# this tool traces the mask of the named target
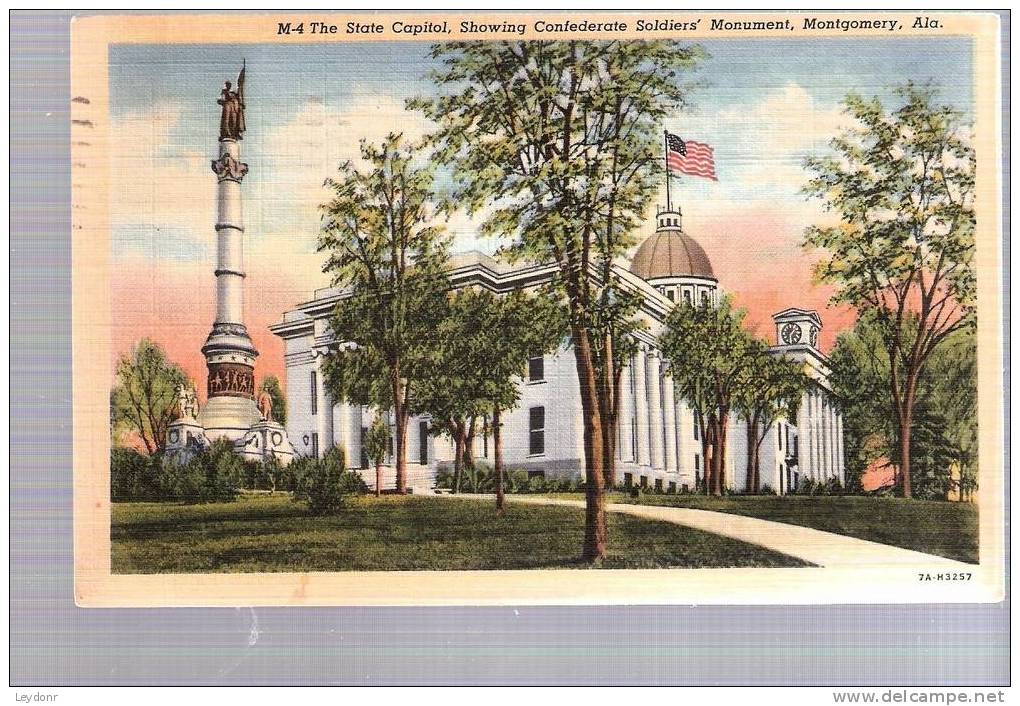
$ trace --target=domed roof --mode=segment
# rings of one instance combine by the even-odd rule
[[[630,271],[646,280],[673,277],[694,277],[715,279],[711,263],[703,248],[692,238],[678,229],[672,230],[660,230],[646,239],[639,247],[631,262]]]

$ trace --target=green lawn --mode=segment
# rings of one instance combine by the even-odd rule
[[[976,505],[969,503],[941,502],[884,497],[770,496],[730,496],[721,498],[687,495],[642,495],[635,499],[621,493],[612,493],[609,500],[613,502],[672,506],[725,512],[798,525],[914,550],[972,563],[978,563],[978,515]],[[583,494],[571,495],[583,500]],[[568,497],[558,494],[553,497]]]
[[[187,506],[172,504],[126,503],[113,505],[112,557],[113,573],[313,571],[362,570],[450,570],[574,568],[583,542],[583,513],[581,509],[513,504],[512,499],[505,515],[497,518],[492,503],[424,496],[357,497],[336,517],[314,517],[285,494],[242,498],[235,503]],[[736,567],[787,567],[808,565],[800,560],[745,543],[679,526],[611,514],[609,556],[603,568]]]

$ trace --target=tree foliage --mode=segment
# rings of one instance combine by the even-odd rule
[[[962,491],[966,497],[976,488],[977,454],[977,398],[976,337],[972,329],[964,328],[952,334],[933,353],[920,377],[911,438],[911,486],[919,497],[944,499],[949,491]],[[889,408],[890,368],[883,347],[883,325],[873,313],[860,318],[853,329],[840,335],[830,356],[831,382],[841,401],[848,468],[848,487],[859,489],[860,475],[875,459],[884,458],[900,463],[896,421]],[[912,328],[917,325],[909,314],[905,323]]]
[[[177,391],[179,385],[192,386],[190,379],[178,365],[168,360],[162,348],[151,339],[146,338],[141,340],[129,354],[122,355],[116,366],[116,382],[111,394],[111,421],[114,428],[123,427],[136,434],[149,454],[162,451],[165,446],[168,427],[178,416]]]
[[[361,155],[368,167],[358,169],[351,161],[340,166],[337,178],[325,180],[333,198],[322,206],[323,215],[318,250],[328,254],[323,271],[331,276],[333,285],[349,293],[338,302],[329,323],[343,344],[330,352],[325,367],[327,386],[337,398],[394,411],[396,427],[396,475],[398,492],[406,492],[406,432],[415,386],[434,372],[434,324],[441,319],[446,306],[448,241],[439,227],[433,225],[433,172],[429,166],[417,166],[421,156],[397,134],[389,134],[379,147],[362,142]]]
[[[872,313],[889,365],[888,407],[896,422],[901,494],[911,496],[910,437],[920,378],[933,352],[956,331],[975,325],[974,215],[973,204],[975,157],[968,128],[957,110],[937,103],[936,90],[909,83],[895,91],[900,104],[888,110],[880,100],[851,93],[845,100],[845,112],[856,124],[832,140],[832,155],[809,158],[805,166],[814,174],[804,191],[820,199],[838,218],[838,224],[813,226],[806,231],[805,245],[824,250],[827,256],[816,267],[819,280],[837,286],[833,301],[850,304],[863,313]]]
[[[762,351],[743,326],[745,311],[732,309],[732,298],[725,296],[717,307],[683,302],[677,304],[667,316],[664,331],[659,340],[661,350],[670,363],[669,371],[674,381],[676,394],[686,400],[696,415],[700,427],[706,476],[706,491],[720,496],[727,486],[725,474],[730,412],[735,411],[746,397],[746,389],[752,376],[756,352]]]
[[[584,560],[599,561],[606,552],[603,470],[607,415],[611,411],[615,322],[605,325],[613,298],[603,292],[613,260],[631,247],[634,230],[655,192],[662,119],[687,103],[690,83],[684,80],[705,54],[699,47],[664,41],[576,41],[522,42],[452,42],[435,45],[432,52],[443,64],[431,77],[440,89],[438,95],[410,102],[439,125],[434,141],[439,161],[452,166],[455,183],[450,202],[470,213],[484,213],[481,233],[503,238],[501,252],[511,259],[555,263],[555,285],[566,300],[583,410],[587,500]],[[596,346],[604,353],[597,359]]]
[[[762,442],[774,424],[782,418],[795,423],[801,398],[808,385],[808,379],[801,364],[781,356],[771,355],[765,342],[755,339],[747,349],[748,361],[746,373],[736,391],[736,409],[747,422],[748,438],[746,492],[757,493],[761,490],[759,453]]]

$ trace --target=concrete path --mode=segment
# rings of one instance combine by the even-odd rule
[[[684,508],[614,503],[609,503],[606,510],[646,519],[682,525],[756,545],[824,567],[851,568],[887,565],[891,567],[932,566],[961,569],[974,569],[971,565],[946,558],[805,527],[727,513]],[[583,508],[584,501],[559,499],[527,495],[509,495],[508,503],[521,504],[554,505]],[[446,497],[495,500],[493,495],[471,495],[459,494]]]

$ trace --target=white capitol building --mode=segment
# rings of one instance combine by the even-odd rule
[[[656,343],[668,310],[680,300],[716,304],[722,291],[703,248],[681,229],[680,213],[665,211],[657,215],[656,231],[639,246],[629,267],[614,264],[613,273],[623,287],[639,292],[644,300],[639,314],[648,326],[637,334],[639,351],[622,372],[616,483],[654,486],[666,490],[692,489],[705,470],[693,411],[677,396]],[[325,354],[344,340],[329,329],[328,321],[334,305],[345,293],[334,288],[317,289],[314,298],[290,310],[270,329],[285,341],[287,408],[286,432],[297,454],[320,456],[333,446],[343,447],[350,467],[368,468],[360,440],[374,418],[371,409],[332,399],[325,387],[322,365]],[[775,314],[776,342],[771,352],[802,362],[812,382],[799,407],[797,419],[778,421],[766,436],[760,450],[760,483],[784,494],[804,479],[844,481],[842,418],[831,398],[826,357],[815,347],[822,323],[816,312],[791,307]],[[580,398],[573,354],[566,348],[530,361],[528,378],[521,381],[520,404],[503,416],[504,466],[550,477],[583,474],[584,463]],[[507,266],[480,252],[455,255],[449,276],[454,287],[477,286],[499,293],[540,286],[555,273],[552,265]],[[432,488],[438,468],[453,465],[453,442],[429,435],[429,417],[412,417],[408,431],[408,486],[419,493]],[[745,421],[733,415],[728,436],[726,480],[732,490],[745,488],[747,438]],[[473,453],[477,461],[492,460],[491,440],[479,433]],[[392,466],[383,483],[392,487]],[[374,472],[364,476],[372,485]]]

